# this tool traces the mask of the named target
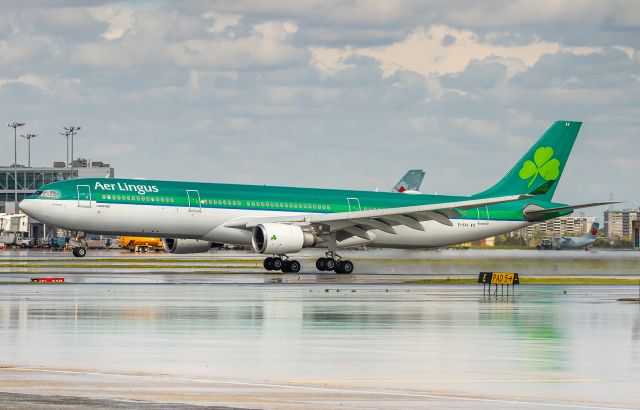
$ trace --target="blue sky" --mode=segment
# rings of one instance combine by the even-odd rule
[[[76,140],[75,155],[112,163],[118,176],[317,187],[388,189],[407,168],[425,168],[424,193],[472,194],[491,185],[502,176],[555,119],[583,120],[583,127],[555,197],[570,202],[608,199],[611,192],[629,208],[640,201],[637,186],[640,145],[640,3],[633,1],[451,1],[246,1],[120,2],[98,1],[27,1],[1,2],[0,31],[0,104],[6,121],[28,122],[20,131],[40,134],[32,143],[32,165],[46,165],[65,158],[64,138],[57,133],[71,122],[83,127]],[[12,129],[6,128],[0,165],[13,161]],[[26,163],[26,141],[19,141],[19,162]]]

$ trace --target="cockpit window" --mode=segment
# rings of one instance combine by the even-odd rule
[[[40,196],[44,198],[54,198],[54,199],[59,197],[59,193],[57,191],[53,190],[43,190]]]
[[[37,196],[41,196],[43,191],[39,190],[38,191],[34,191],[36,192],[32,195]]]

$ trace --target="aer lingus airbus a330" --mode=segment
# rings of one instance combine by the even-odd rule
[[[552,202],[552,198],[581,125],[578,121],[558,121],[553,124],[536,143],[497,184],[473,196],[421,195],[400,195],[396,193],[229,184],[97,178],[70,180],[48,184],[20,203],[21,209],[27,214],[45,223],[61,228],[88,233],[162,237],[168,252],[183,253],[207,252],[214,243],[251,245],[256,252],[269,255],[264,262],[265,269],[299,272],[301,263],[286,256],[311,247],[326,248],[324,255],[315,262],[319,270],[333,270],[339,273],[351,273],[355,267],[352,262],[340,258],[336,251],[340,248],[364,245],[385,248],[426,248],[446,246],[475,240],[509,232],[536,222],[570,214],[574,209],[611,203],[605,202],[571,205]],[[86,251],[82,246],[74,249],[74,256],[84,256]]]

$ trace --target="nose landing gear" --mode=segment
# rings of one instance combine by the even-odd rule
[[[316,264],[316,268],[321,271],[334,271],[339,274],[351,274],[354,269],[354,265],[351,261],[347,260],[343,260],[338,254],[332,251],[326,253],[326,257],[317,259]]]
[[[81,246],[77,246],[72,249],[72,252],[73,256],[78,257],[83,257],[86,255],[87,251],[85,247]]]
[[[84,233],[79,231],[74,231],[73,233],[75,237],[75,243],[73,249],[72,247],[72,252],[73,256],[78,257],[82,257],[86,256],[87,250],[88,249],[84,246],[84,241],[85,237]]]
[[[297,260],[289,259],[286,255],[282,255],[277,257],[269,257],[264,260],[263,265],[266,270],[271,271],[276,271],[280,270],[284,273],[299,273],[301,266]]]

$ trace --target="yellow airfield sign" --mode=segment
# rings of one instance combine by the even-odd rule
[[[510,285],[519,284],[518,273],[512,272],[480,272],[478,279],[478,283],[488,284],[493,285]]]

